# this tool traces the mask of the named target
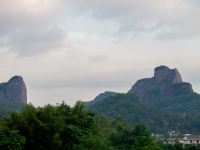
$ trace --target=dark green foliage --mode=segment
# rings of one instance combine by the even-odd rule
[[[52,106],[48,105],[46,107],[37,109],[31,105],[27,105],[20,113],[12,113],[10,117],[11,118],[9,118],[5,120],[3,125],[10,129],[17,130],[25,137],[26,137],[26,143],[25,145],[26,149],[46,149],[46,148],[50,149],[54,148],[54,145],[59,146],[60,141],[55,140],[53,139],[57,138],[57,133],[61,130],[62,126],[62,118],[58,116],[56,111]],[[53,143],[56,141],[58,143]]]
[[[81,140],[81,144],[77,145],[76,144],[73,148],[73,150],[116,150],[116,148],[114,148],[108,140],[102,137],[98,136],[90,136],[88,137],[83,137],[82,142]]]
[[[62,104],[57,108],[63,117],[64,120],[63,129],[60,135],[61,138],[63,142],[63,146],[65,149],[69,149],[78,144],[82,142],[81,141],[82,137],[87,136],[88,136],[91,134],[97,133],[96,132],[96,125],[94,121],[94,114],[89,112],[85,110],[83,105],[81,102],[77,102],[75,106],[71,109],[67,106],[64,104]]]
[[[119,116],[112,120],[112,121],[105,117],[93,113],[84,108],[84,106],[81,102],[77,102],[75,106],[71,107],[63,103],[56,106],[48,105],[44,107],[35,108],[33,105],[27,105],[19,112],[14,112],[7,118],[0,121],[0,149],[5,150],[53,150],[200,150],[199,146],[191,145],[193,146],[188,145],[184,146],[178,143],[174,145],[167,145],[162,142],[157,142],[150,134],[147,130],[144,125],[135,123],[133,127],[126,124],[123,118]],[[132,99],[131,103],[125,104],[127,100],[121,101],[124,95],[119,96],[114,98],[120,101],[121,106],[126,105],[132,106],[136,110],[145,109],[148,107],[142,105],[134,99]],[[138,115],[147,115],[148,109],[146,113],[138,112]],[[121,111],[116,105],[118,111]],[[155,112],[159,112],[157,109]]]
[[[23,150],[24,148],[25,142],[25,138],[19,134],[19,132],[14,130],[10,131],[5,131],[1,129],[0,130],[0,149],[5,150]]]
[[[136,125],[134,129],[118,128],[117,132],[113,134],[112,133],[111,139],[112,143],[117,147],[120,149],[127,150],[159,150],[160,148],[158,145],[150,135],[149,132],[147,132],[146,128],[142,125]]]
[[[167,111],[167,112],[182,113],[193,113],[200,114],[200,108],[199,110],[200,104],[200,95],[196,93],[191,93],[189,94],[178,94],[175,96],[171,96],[166,97],[160,96],[160,97],[158,96],[150,98],[148,102],[147,100],[146,103],[161,109]]]
[[[143,125],[139,125],[134,128],[129,127],[123,120],[121,117],[118,117],[112,121],[109,120],[103,116],[98,115],[86,110],[81,102],[77,102],[74,107],[70,107],[63,103],[57,106],[48,105],[44,107],[35,108],[34,106],[28,105],[23,108],[21,112],[16,112],[12,113],[9,117],[0,122],[0,149],[11,150],[24,150],[22,149],[31,150],[91,150],[125,150],[129,149],[138,150],[155,150],[159,149],[159,146],[149,134],[146,129]]]
[[[179,99],[175,100],[170,100],[170,98],[166,98],[166,100],[158,100],[152,101],[154,100],[148,102],[139,100],[132,94],[117,94],[119,95],[107,97],[103,100],[97,102],[89,107],[89,109],[113,119],[118,116],[123,117],[125,121],[129,123],[130,125],[134,125],[140,123],[145,124],[151,132],[156,133],[165,133],[173,130],[178,131],[184,133],[196,133],[194,134],[200,133],[200,110],[196,109],[200,107],[200,100],[198,105],[197,101],[193,103],[198,95],[188,96],[186,99],[186,96],[179,96]],[[196,102],[197,106],[194,106],[194,110],[192,110],[192,107]],[[188,98],[191,98],[191,104],[189,104]],[[183,108],[183,104],[188,105],[184,107]],[[187,111],[193,112],[189,114]],[[177,108],[177,110],[174,109]]]

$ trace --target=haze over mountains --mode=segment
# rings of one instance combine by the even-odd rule
[[[125,120],[131,124],[139,123],[143,123],[147,125],[153,132],[165,132],[169,130],[175,130],[183,132],[200,132],[199,120],[200,112],[200,95],[194,92],[191,83],[183,82],[181,75],[177,69],[171,69],[166,66],[159,66],[154,69],[154,77],[142,79],[137,81],[127,93],[123,94],[111,92],[106,92],[99,95],[92,101],[87,103],[88,108],[101,114],[107,116],[112,119],[118,116],[122,116]]]
[[[125,121],[132,125],[136,124],[141,123],[145,124],[152,132],[157,133],[164,133],[173,130],[178,131],[184,133],[200,133],[200,95],[194,92],[191,84],[183,81],[181,75],[177,69],[171,69],[166,66],[159,66],[154,69],[154,73],[153,77],[142,79],[137,81],[130,89],[127,93],[119,93],[107,91],[98,95],[94,100],[85,103],[86,106],[93,111],[106,116],[111,119],[115,118],[119,116],[123,117]],[[8,82],[0,84],[0,117],[8,114],[12,111],[16,111],[21,109],[23,105],[27,103],[27,94],[25,82],[24,82],[22,77],[18,76],[15,76],[8,81]]]

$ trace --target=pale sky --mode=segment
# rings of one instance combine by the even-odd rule
[[[21,75],[26,83],[28,92],[28,102],[37,106],[41,106],[49,103],[54,104],[64,101],[68,104],[72,105],[78,100],[90,100],[100,93],[106,91],[127,92],[138,79],[153,76],[153,68],[160,65],[166,65],[172,68],[177,68],[183,77],[184,81],[192,83],[193,87],[196,92],[200,92],[200,0],[0,0],[0,81],[3,82],[15,75]]]

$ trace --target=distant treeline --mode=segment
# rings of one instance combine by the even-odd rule
[[[137,98],[134,94],[117,94],[113,96],[109,96],[101,100],[96,102],[91,105],[87,106],[87,102],[86,105],[89,109],[102,115],[106,116],[110,119],[114,119],[116,116],[120,116],[130,125],[135,125],[139,123],[143,124],[147,127],[150,132],[160,134],[165,134],[169,131],[175,131],[184,134],[188,133],[195,134],[200,134],[200,94],[192,94],[187,95],[180,95],[173,97],[163,97],[146,101],[142,101]]]
[[[27,105],[20,111],[11,113],[11,115],[1,120],[0,125],[0,149],[3,150],[73,150],[183,150],[181,149],[188,150],[192,148],[192,150],[196,150],[200,149],[200,147],[196,146],[187,146],[184,148],[181,144],[169,145],[164,144],[160,141],[156,141],[150,134],[147,130],[144,125],[136,125],[133,127],[131,127],[125,123],[121,117],[118,117],[111,121],[105,117],[94,113],[86,109],[81,102],[77,102],[75,106],[71,107],[63,103],[59,105],[55,106],[49,105],[42,107],[35,108],[33,105]]]

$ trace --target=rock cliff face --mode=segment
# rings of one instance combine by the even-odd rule
[[[154,69],[154,75],[152,78],[142,79],[136,82],[133,86],[129,91],[128,93],[132,93],[136,94],[139,98],[143,100],[147,100],[155,96],[157,97],[160,96],[173,96],[177,95],[190,93],[193,92],[192,86],[190,83],[186,83],[182,81],[182,78],[178,70],[176,69],[171,69],[166,66],[159,66]]]
[[[22,77],[18,76],[15,76],[11,78],[8,82],[4,83],[0,83],[0,100],[11,100],[17,102],[23,103],[27,103],[27,94],[25,82],[24,82]]]

